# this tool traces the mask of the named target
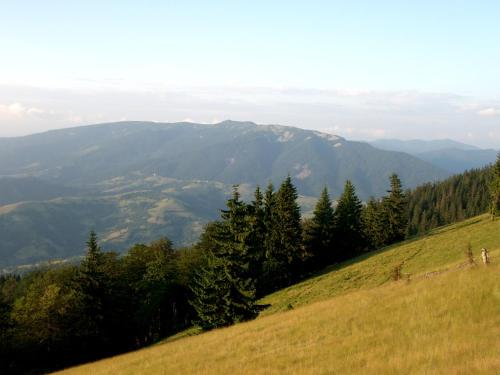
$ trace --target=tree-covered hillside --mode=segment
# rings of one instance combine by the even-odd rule
[[[423,233],[429,230],[443,225],[457,222],[487,212],[490,206],[491,199],[490,186],[492,178],[492,167],[486,167],[481,169],[474,169],[451,177],[441,182],[431,183],[424,184],[411,191],[408,195],[409,205],[409,218],[408,235]]]
[[[383,194],[386,180],[391,173],[398,173],[408,187],[445,177],[447,173],[429,164],[409,155],[376,149],[366,143],[352,142],[337,136],[297,128],[280,126],[262,126],[247,122],[226,121],[215,125],[204,125],[188,123],[164,123],[130,122],[97,125],[53,131],[24,137],[0,139],[0,176],[36,176],[65,185],[82,187],[92,185],[102,181],[138,173],[143,176],[154,175],[185,180],[206,180],[232,184],[266,185],[269,180],[281,180],[289,173],[295,180],[301,194],[318,196],[325,184],[335,197],[342,191],[345,180],[349,179],[356,185],[361,198]]]

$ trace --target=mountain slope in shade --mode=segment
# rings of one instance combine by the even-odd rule
[[[430,151],[424,153],[420,153],[413,155],[449,172],[454,173],[460,173],[470,169],[483,167],[494,162],[498,151],[490,149],[480,150],[441,149],[443,150]]]
[[[453,149],[470,151],[471,150],[481,150],[478,147],[448,139],[432,140],[410,140],[388,139],[380,139],[370,142],[370,144],[380,149],[391,151],[405,152],[411,154],[416,154],[447,149]]]
[[[59,197],[76,195],[80,193],[79,189],[70,188],[52,183],[35,177],[20,177],[16,178],[4,177],[0,177],[0,206],[25,201],[38,201],[51,199]]]
[[[300,191],[306,195],[318,195],[323,186],[327,185],[334,196],[340,193],[346,179],[351,179],[363,198],[382,194],[386,189],[388,176],[394,172],[399,173],[407,188],[421,183],[446,177],[448,173],[414,157],[400,153],[379,150],[365,143],[349,141],[338,136],[290,127],[278,126],[259,126],[253,123],[226,121],[216,125],[205,125],[186,123],[169,124],[128,122],[90,126],[48,132],[20,138],[0,139],[0,175],[19,176],[35,176],[68,186],[89,186],[104,180],[136,173],[144,175],[157,175],[185,180],[206,180],[234,184],[244,183],[265,185],[271,180],[277,183],[288,174],[294,177]]]
[[[195,241],[208,221],[215,220],[229,193],[232,186],[214,182],[194,181],[183,181],[147,176],[142,179],[130,179],[122,178],[103,182],[101,192],[94,191],[71,197],[64,197],[42,201],[30,201],[0,206],[0,233],[2,237],[2,244],[0,248],[0,269],[23,264],[30,264],[57,259],[82,256],[89,230],[94,228],[98,233],[101,242],[106,249],[121,252],[136,243],[144,243],[167,235],[178,247]],[[242,186],[242,191],[248,199],[250,190]]]
[[[386,150],[405,152],[429,163],[450,173],[460,173],[473,168],[481,168],[495,161],[496,157],[498,151],[490,149],[482,149],[469,145],[451,140],[434,140],[430,141],[418,140],[403,141],[403,140],[388,139],[386,140],[379,140],[369,143],[378,148]]]

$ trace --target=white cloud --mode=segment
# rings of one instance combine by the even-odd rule
[[[9,104],[5,105],[0,104],[0,113],[9,115],[18,116],[23,114],[26,110],[22,104],[16,102],[16,103]]]
[[[0,104],[0,114],[20,117],[25,115],[34,116],[45,113],[45,111],[39,108],[34,107],[28,108],[18,102],[10,104]]]
[[[490,117],[500,116],[500,108],[497,108],[492,107],[484,109],[483,109],[477,112],[479,116]]]

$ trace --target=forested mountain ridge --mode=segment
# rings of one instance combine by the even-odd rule
[[[273,125],[264,126],[248,122],[227,121],[214,125],[182,123],[123,122],[57,130],[23,137],[0,139],[0,235],[4,239],[0,251],[0,268],[81,255],[85,238],[91,228],[98,232],[105,247],[121,251],[138,242],[148,242],[165,234],[178,246],[193,243],[198,237],[204,225],[217,217],[218,209],[222,208],[233,184],[240,184],[240,191],[245,201],[256,184],[264,186],[270,181],[278,182],[290,174],[301,196],[299,202],[304,211],[310,211],[322,188],[327,185],[334,200],[338,197],[347,178],[352,181],[362,199],[383,194],[387,187],[387,179],[392,172],[398,172],[406,188],[446,177],[448,173],[407,154],[379,150],[365,143],[349,141],[338,136],[297,128]]]
[[[480,169],[474,169],[450,177],[442,181],[424,184],[412,190],[408,194],[409,216],[408,235],[422,234],[429,230],[440,226],[457,222],[487,212],[491,204],[491,197],[490,186],[493,178],[493,166],[487,166]]]
[[[270,180],[280,180],[290,172],[302,194],[318,196],[325,183],[334,195],[341,192],[345,179],[351,179],[364,199],[371,195],[380,195],[384,192],[386,180],[392,172],[398,173],[409,187],[445,177],[447,173],[409,155],[379,150],[361,142],[353,142],[337,136],[304,129],[273,125],[258,125],[248,122],[225,121],[214,125],[206,125],[187,123],[170,123],[127,122],[97,125],[53,131],[24,137],[0,139],[0,176],[36,176],[66,185],[90,185],[105,180],[137,173],[144,175],[158,175],[184,180],[207,180],[233,184],[247,183],[265,185]]]

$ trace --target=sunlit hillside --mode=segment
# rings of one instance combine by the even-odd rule
[[[491,222],[485,215],[459,224],[436,230],[426,237],[403,243],[326,270],[320,275],[264,298],[261,302],[272,305],[260,318],[250,322],[194,336],[171,340],[153,347],[67,370],[66,374],[163,374],[186,373],[215,374],[297,373],[304,374],[330,373],[403,374],[496,374],[500,369],[500,221]],[[493,261],[487,268],[480,263],[479,251],[481,247],[488,247]],[[476,266],[469,266],[465,253],[469,241],[474,251]],[[392,277],[395,267],[401,264],[402,279],[396,282]]]

